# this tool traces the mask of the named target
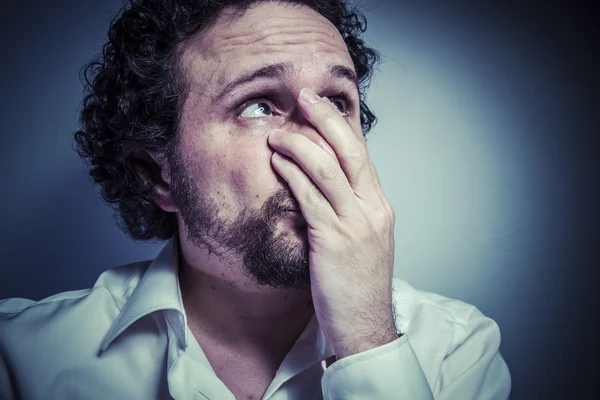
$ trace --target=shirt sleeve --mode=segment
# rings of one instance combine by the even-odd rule
[[[433,399],[432,393],[414,352],[408,340],[407,334],[385,345],[346,357],[338,360],[325,370],[322,379],[322,392],[324,400],[393,399]]]
[[[439,373],[435,380],[435,387],[430,385],[406,334],[388,344],[338,360],[325,371],[322,378],[322,392],[324,400],[393,399],[437,399],[441,400],[468,399],[508,399],[511,385],[509,370],[499,352],[500,334],[497,324],[474,308],[461,336],[439,366]]]
[[[486,317],[474,307],[467,322],[466,332],[454,349],[444,360],[442,364],[438,384],[438,392],[434,398],[444,400],[464,398],[475,399],[493,399],[504,400],[509,398],[511,387],[511,379],[508,367],[499,351],[501,337],[498,325],[491,319]]]

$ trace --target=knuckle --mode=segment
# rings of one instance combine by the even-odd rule
[[[365,163],[366,165],[366,154],[363,150],[356,147],[352,147],[345,152],[346,157],[352,162],[354,162],[363,166],[363,168]]]
[[[389,209],[389,213],[391,220],[391,225],[392,229],[395,225],[396,221],[396,213],[392,206],[390,204]]]
[[[336,162],[322,162],[316,167],[316,172],[318,179],[323,180],[335,180],[339,174],[340,170]]]
[[[316,186],[311,185],[307,188],[305,197],[306,203],[310,206],[315,209],[319,208],[323,198],[323,194],[321,192]]]
[[[374,214],[374,222],[380,227],[389,227],[393,222],[393,218],[390,214],[389,210],[385,207],[378,207]]]

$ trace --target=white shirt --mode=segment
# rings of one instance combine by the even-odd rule
[[[0,399],[189,399],[234,400],[233,394],[216,375],[204,353],[187,326],[177,274],[177,242],[172,238],[155,260],[127,265],[103,272],[91,289],[61,293],[37,302],[15,298],[0,301]],[[398,315],[396,326],[404,335],[391,343],[337,360],[327,368],[324,360],[335,354],[326,340],[314,315],[280,366],[262,399],[282,400],[343,399],[507,399],[511,388],[509,369],[499,353],[500,333],[497,324],[470,305],[434,294],[416,290],[400,279],[394,277],[393,296]]]

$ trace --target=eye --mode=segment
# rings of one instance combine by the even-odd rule
[[[338,111],[343,117],[347,116],[347,103],[345,99],[332,97],[334,98],[329,98],[329,99],[332,104]]]
[[[244,108],[240,116],[247,118],[257,118],[272,115],[272,110],[270,106],[267,102],[263,101],[254,101]]]

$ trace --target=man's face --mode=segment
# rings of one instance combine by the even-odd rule
[[[309,87],[319,95],[328,97],[346,119],[357,135],[361,135],[358,92],[347,71],[355,71],[343,39],[332,23],[310,8],[270,3],[263,3],[247,11],[242,18],[233,21],[222,18],[214,26],[187,45],[180,62],[189,84],[189,94],[182,109],[177,154],[170,159],[172,181],[171,192],[183,223],[182,234],[197,246],[234,264],[242,263],[244,270],[260,284],[278,288],[306,289],[310,287],[306,222],[300,212],[290,212],[286,209],[300,209],[288,186],[272,167],[270,161],[273,151],[267,144],[268,135],[275,130],[303,133],[313,140],[320,135],[298,110],[297,98],[302,87]],[[268,66],[259,76],[235,87],[228,86],[240,77]],[[344,92],[350,97],[347,101],[342,98]]]

